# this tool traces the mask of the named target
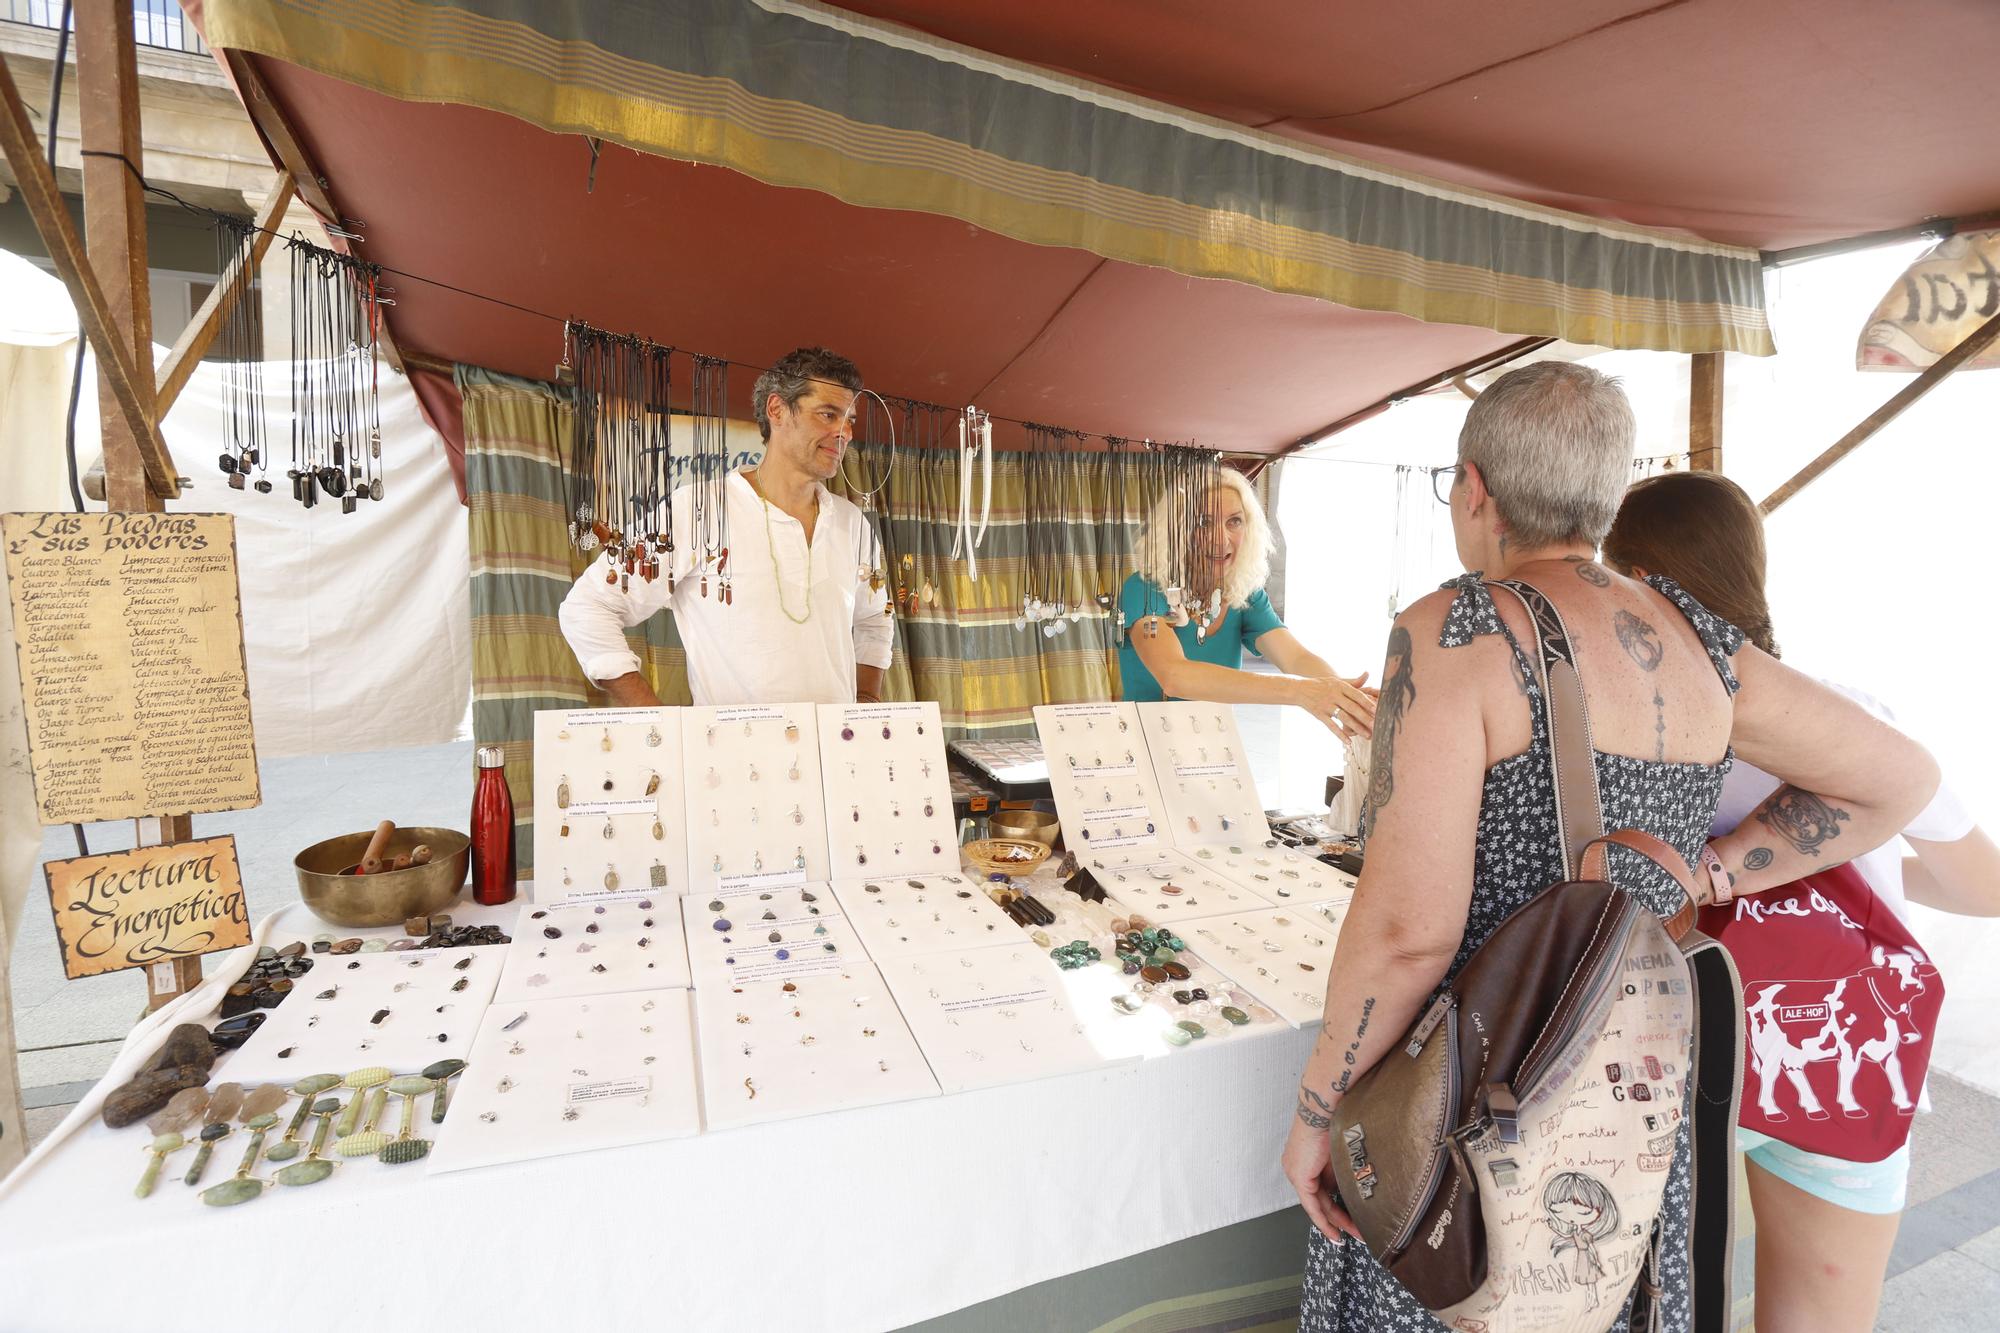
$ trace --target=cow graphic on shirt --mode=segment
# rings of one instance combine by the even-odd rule
[[[1901,1069],[1900,1048],[1924,1037],[1913,1024],[1912,1005],[1939,975],[1918,948],[1890,952],[1878,945],[1872,950],[1871,965],[1840,979],[1752,982],[1746,989],[1746,1022],[1760,1113],[1774,1124],[1788,1119],[1776,1096],[1780,1078],[1790,1085],[1807,1119],[1820,1120],[1829,1116],[1805,1075],[1807,1066],[1826,1061],[1836,1062],[1836,1101],[1846,1116],[1860,1119],[1868,1113],[1854,1096],[1855,1079],[1865,1063],[1878,1066],[1888,1081],[1892,1102],[1899,1114],[1910,1115],[1915,1107]]]

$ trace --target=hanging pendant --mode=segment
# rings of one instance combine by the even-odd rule
[[[749,781],[756,782],[760,780],[760,775],[754,763],[749,764]]]
[[[868,859],[865,850],[861,845],[857,845],[857,855],[856,860],[858,865],[866,865]]]
[[[785,739],[790,742],[797,743],[800,738],[800,730],[796,723],[788,723],[785,729]]]
[[[762,873],[762,860],[760,852],[753,856],[753,873]]]
[[[661,888],[667,887],[669,882],[667,869],[661,860],[656,859],[649,871],[650,887]]]
[[[602,733],[600,748],[607,753],[613,749],[613,741],[611,733],[609,729],[605,728]]]
[[[655,840],[663,840],[665,831],[662,823],[656,814],[656,818],[652,826],[652,835]]]
[[[705,778],[707,785],[711,788],[716,788],[720,786],[721,780],[716,768],[712,766],[707,770]]]
[[[723,868],[722,858],[718,852],[714,857],[712,865],[712,870],[719,874]]]
[[[802,871],[806,869],[806,859],[801,845],[796,848],[794,862],[793,861],[794,869]]]
[[[615,837],[614,827],[609,816],[607,816],[601,835],[602,839],[609,840]]]
[[[655,771],[650,774],[648,782],[643,793],[649,796],[656,794],[659,788],[661,780],[659,774]]]
[[[801,825],[803,821],[802,808],[796,804],[791,814],[791,820],[795,825]]]
[[[796,782],[800,780],[801,774],[796,758],[795,757],[788,772],[789,780]]]
[[[570,826],[567,821],[563,821],[560,826],[559,836],[567,838],[570,834]]]
[[[925,800],[924,809],[924,814],[926,818],[933,817],[935,812],[933,799],[927,796]]]
[[[568,780],[565,774],[557,786],[556,799],[558,809],[566,809],[570,803],[570,789]]]
[[[891,729],[889,725],[885,723],[882,729],[882,738],[886,740],[891,739]]]
[[[621,881],[615,866],[608,866],[603,879],[606,890],[615,890]]]
[[[609,772],[607,772],[602,785],[602,789],[606,792],[611,792],[614,788],[614,782]]]
[[[649,728],[646,738],[646,744],[650,747],[659,747],[662,743],[663,737],[656,725]]]
[[[941,844],[939,840],[934,839],[932,850],[933,855],[941,855]]]

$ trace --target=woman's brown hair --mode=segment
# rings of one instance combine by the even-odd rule
[[[1761,511],[1739,485],[1716,473],[1675,472],[1644,479],[1630,487],[1603,546],[1604,561],[1624,571],[1639,570],[1672,578],[1712,612],[1737,626],[1763,651],[1779,657],[1765,593],[1766,549]]]

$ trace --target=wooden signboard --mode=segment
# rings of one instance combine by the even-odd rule
[[[44,824],[83,822],[248,808],[260,801],[243,646],[233,521],[230,515],[114,512],[0,514],[38,810]]]
[[[65,972],[70,980],[238,947],[250,942],[250,927],[233,836],[224,836],[48,862],[44,865]]]

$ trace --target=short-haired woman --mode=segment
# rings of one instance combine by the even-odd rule
[[[1738,1138],[1749,1165],[1749,1192],[1756,1223],[1756,1327],[1763,1333],[1809,1330],[1822,1333],[1872,1329],[1887,1264],[1904,1206],[1910,1162],[1908,1144],[1880,1162],[1861,1163],[1810,1153],[1744,1128]],[[1765,593],[1766,550],[1762,514],[1740,486],[1714,473],[1672,473],[1633,485],[1604,544],[1605,564],[1636,577],[1665,574],[1738,627],[1767,655],[1779,656]],[[2000,916],[2000,852],[1949,788],[1941,785],[1929,805],[1900,831],[1917,855],[1901,859],[1893,842],[1852,858],[1855,868],[1898,917],[1907,917],[1906,897],[1941,910],[1969,915]],[[1738,762],[1724,783],[1713,829],[1718,836],[1732,831],[1779,786],[1778,780],[1749,762]],[[1894,723],[1890,710],[1870,696],[1835,682],[1826,682],[1879,719]]]
[[[1457,550],[1465,569],[1534,584],[1565,618],[1586,697],[1605,827],[1641,829],[1669,843],[1694,864],[1706,841],[1732,750],[1845,811],[1857,846],[1888,840],[1931,796],[1937,769],[1921,748],[1836,693],[1778,664],[1668,579],[1633,580],[1607,571],[1594,557],[1625,493],[1636,426],[1617,382],[1582,366],[1549,361],[1503,375],[1474,402],[1463,428],[1449,503]],[[1411,605],[1394,622],[1374,733],[1367,859],[1333,957],[1320,1033],[1301,1080],[1282,1166],[1312,1221],[1301,1311],[1302,1329],[1413,1332],[1438,1325],[1353,1235],[1354,1226],[1329,1187],[1329,1119],[1348,1088],[1389,1052],[1435,992],[1510,913],[1565,876],[1545,707],[1522,647],[1536,643],[1526,612],[1471,573]],[[1691,1271],[1692,1151],[1685,1119],[1676,1134],[1659,1221],[1658,1326],[1679,1333],[1694,1326],[1693,1285],[1719,1276]],[[1745,868],[1746,843],[1733,834],[1712,844],[1742,893],[1786,884],[1816,864],[1802,849],[1784,845],[1762,870]],[[1595,1328],[1622,1327],[1637,1273],[1624,1254],[1601,1285]],[[1669,882],[1646,880],[1628,886],[1649,910],[1670,917],[1685,901]]]
[[[1362,687],[1367,674],[1345,679],[1298,640],[1276,614],[1264,590],[1274,545],[1263,509],[1244,475],[1226,467],[1221,469],[1191,536],[1192,550],[1178,552],[1172,517],[1186,499],[1173,491],[1162,497],[1149,517],[1137,551],[1139,570],[1127,579],[1120,594],[1127,634],[1119,653],[1123,699],[1145,702],[1169,698],[1231,703],[1291,704],[1303,708],[1338,733],[1369,734],[1375,701]],[[1245,648],[1273,663],[1281,674],[1253,673],[1240,669]],[[1186,569],[1191,588],[1175,587],[1174,569]],[[1212,607],[1221,613],[1202,626],[1201,610]]]

